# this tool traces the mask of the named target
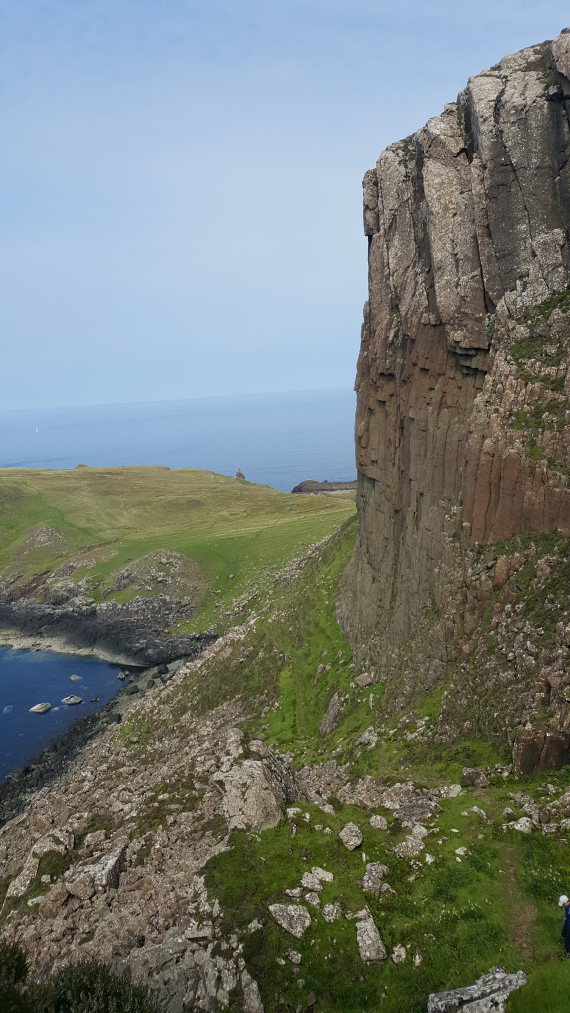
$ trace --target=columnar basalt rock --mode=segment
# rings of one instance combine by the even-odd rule
[[[365,310],[357,378],[356,443],[360,532],[339,612],[360,661],[384,679],[401,666],[402,647],[421,642],[421,666],[412,667],[409,683],[391,684],[392,693],[403,703],[436,684],[447,664],[462,658],[461,638],[475,633],[490,599],[477,599],[469,613],[467,572],[475,549],[530,532],[553,532],[570,536],[570,294],[570,33],[567,29],[557,39],[523,50],[470,80],[458,99],[414,135],[390,146],[364,178],[364,228],[369,244],[369,297]]]

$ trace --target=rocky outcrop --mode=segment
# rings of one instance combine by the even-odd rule
[[[450,1013],[450,1011],[462,1009],[470,1010],[474,1013],[500,1013],[506,1009],[506,1001],[511,993],[527,983],[527,975],[521,971],[514,974],[507,974],[503,968],[498,968],[481,977],[473,986],[430,995],[428,1003],[428,1013]]]
[[[77,592],[65,600],[52,603],[21,594],[20,588],[12,590],[0,588],[0,628],[11,628],[34,637],[38,641],[54,639],[72,647],[89,650],[122,663],[144,666],[155,665],[185,656],[194,657],[215,638],[209,635],[174,635],[170,630],[188,617],[188,604],[163,595],[151,598],[138,597],[127,603],[119,603],[114,601],[98,602]]]
[[[290,766],[289,762],[258,741],[255,750],[261,754],[262,759],[247,759],[231,765],[228,770],[221,770],[213,775],[214,782],[222,787],[222,811],[230,829],[250,828],[256,832],[275,826],[280,822],[283,810],[287,804],[303,797],[298,781]]]
[[[361,664],[388,682],[395,711],[437,685],[477,650],[486,612],[516,604],[512,566],[523,568],[538,552],[518,536],[536,533],[557,535],[557,570],[567,565],[570,526],[570,34],[566,31],[554,40],[520,52],[470,80],[465,90],[420,132],[388,148],[364,180],[364,223],[369,245],[369,299],[366,305],[357,379],[356,441],[360,532],[339,612]],[[499,704],[480,723],[503,743],[510,728],[512,746],[527,728],[526,769],[567,760],[570,750],[566,708],[552,707],[535,747],[536,710],[532,694],[541,669],[557,662],[553,655],[541,664],[517,667],[509,713]],[[456,692],[452,737],[470,715]],[[496,569],[506,546],[509,559],[504,577]],[[545,740],[546,730],[560,743],[553,751]],[[479,570],[481,545],[485,547],[484,573]]]
[[[295,494],[316,494],[321,495],[354,491],[357,487],[356,481],[330,482],[327,480],[320,482],[310,479],[302,482],[295,486],[291,491]]]

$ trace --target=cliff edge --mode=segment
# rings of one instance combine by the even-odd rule
[[[565,696],[568,673],[568,553],[570,529],[570,288],[570,33],[568,28],[554,40],[526,49],[473,78],[454,103],[415,134],[389,147],[364,177],[364,224],[369,246],[369,284],[357,378],[356,442],[360,533],[338,612],[359,659],[387,683],[386,711],[393,714],[431,694],[440,693],[440,714],[431,740],[444,743],[464,735],[490,737],[503,752],[513,750],[517,766],[529,771],[567,762],[570,755],[570,722]]]

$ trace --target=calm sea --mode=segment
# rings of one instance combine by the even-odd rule
[[[43,748],[49,740],[61,734],[78,718],[95,712],[119,691],[121,684],[117,677],[120,667],[92,657],[78,657],[47,652],[22,650],[17,651],[7,647],[0,647],[0,781],[13,768],[28,761]],[[29,713],[29,708],[41,702],[52,703],[52,709],[44,714]],[[71,695],[81,696],[83,703],[71,706],[61,703],[62,699]],[[72,680],[71,675],[80,676]]]
[[[249,480],[287,491],[304,479],[347,481],[355,478],[353,433],[355,397],[350,388],[289,393],[34,411],[0,412],[0,467],[64,469],[77,466],[150,465],[203,468],[232,476],[239,467]],[[96,659],[0,648],[0,780],[14,767],[31,759],[50,739],[64,731],[79,716],[95,711],[118,691],[117,668]],[[42,701],[52,702],[53,709],[45,715],[29,714],[28,708]],[[75,692],[86,702],[73,708],[60,703],[61,698]],[[81,680],[72,681],[69,674],[80,674]],[[90,702],[97,695],[101,703]]]
[[[248,480],[287,491],[304,479],[347,481],[355,478],[353,427],[356,395],[348,388],[277,394],[195,399],[191,400],[31,411],[0,412],[0,467],[45,468],[72,468],[79,464],[99,466],[128,465],[161,465],[173,468],[192,467],[233,475],[239,467]]]

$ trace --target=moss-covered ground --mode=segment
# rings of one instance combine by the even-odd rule
[[[426,822],[425,848],[414,858],[399,858],[392,849],[408,833],[387,809],[369,810],[334,802],[333,814],[301,801],[299,814],[262,833],[233,832],[229,850],[220,854],[205,867],[210,895],[219,898],[228,924],[243,933],[246,964],[259,984],[266,1012],[304,1009],[316,995],[316,1009],[425,1013],[429,992],[467,985],[496,965],[529,973],[529,986],[510,1000],[509,1011],[562,1010],[560,995],[570,987],[570,963],[562,960],[558,895],[570,889],[570,850],[563,833],[525,835],[505,825],[525,813],[514,793],[523,792],[544,806],[550,799],[545,781],[561,791],[570,783],[570,770],[540,778],[495,776],[486,789],[465,789],[459,797],[441,800],[442,813]],[[237,692],[265,711],[250,722],[249,732],[291,756],[295,765],[331,759],[350,764],[351,780],[368,773],[389,783],[412,779],[419,787],[458,782],[463,765],[495,763],[499,758],[490,743],[471,738],[434,752],[410,741],[394,721],[394,734],[365,749],[355,741],[381,711],[383,686],[359,689],[348,645],[333,617],[338,580],[351,550],[355,526],[348,523],[291,586],[276,591],[271,608],[225,666],[205,679],[193,703],[206,708],[222,694]],[[331,924],[302,897],[312,916],[311,928],[297,941],[270,918],[269,904],[293,902],[283,890],[294,888],[314,865],[333,873],[333,883],[324,883],[319,906],[339,901],[344,916]],[[355,921],[348,916],[368,905],[389,952],[399,943],[407,948],[404,963],[363,964],[358,952]],[[384,878],[396,893],[377,896],[363,893],[359,882],[368,861],[380,861],[390,869]],[[336,729],[322,737],[318,728],[333,691],[345,700]],[[359,825],[364,837],[361,847],[349,853],[337,833],[349,820]],[[418,715],[436,717],[442,697],[438,688],[418,703]],[[368,820],[375,811],[388,819],[388,830],[374,830]],[[302,955],[298,968],[286,955],[291,948]],[[257,919],[262,927],[249,932],[247,927]]]
[[[230,915],[227,922],[243,930],[257,918],[263,927],[246,934],[245,955],[249,969],[259,983],[267,1012],[304,1008],[312,991],[318,998],[316,1009],[424,1013],[429,992],[465,986],[496,965],[525,970],[531,978],[527,996],[522,991],[508,1008],[525,1011],[559,1009],[557,995],[560,986],[570,987],[570,963],[563,963],[560,939],[561,917],[556,905],[558,893],[570,883],[570,856],[567,844],[545,836],[527,836],[510,829],[503,831],[502,807],[514,804],[508,793],[516,786],[501,784],[482,790],[467,790],[458,798],[442,801],[443,814],[428,822],[425,850],[414,859],[396,857],[392,849],[404,834],[388,810],[368,810],[340,805],[332,816],[313,806],[301,803],[301,813],[280,826],[257,835],[241,831],[233,833],[231,851],[219,855],[207,866],[207,885]],[[334,874],[333,883],[324,883],[320,904],[340,902],[344,917],[330,924],[309,904],[313,924],[300,940],[294,939],[270,918],[268,904],[292,902],[283,890],[298,887],[301,875],[316,865]],[[358,952],[353,914],[367,904],[389,952],[399,943],[408,949],[404,963],[363,964]],[[363,853],[368,861],[380,861],[389,868],[385,880],[396,893],[378,897],[363,893],[359,883],[364,871]],[[348,820],[356,823],[365,835],[360,849],[349,853],[336,835]],[[372,829],[368,820],[373,811],[382,812],[390,821],[386,831]],[[303,957],[298,974],[286,956],[291,947]],[[468,855],[456,856],[456,848],[468,848]],[[472,810],[475,805],[486,814],[487,820]]]

